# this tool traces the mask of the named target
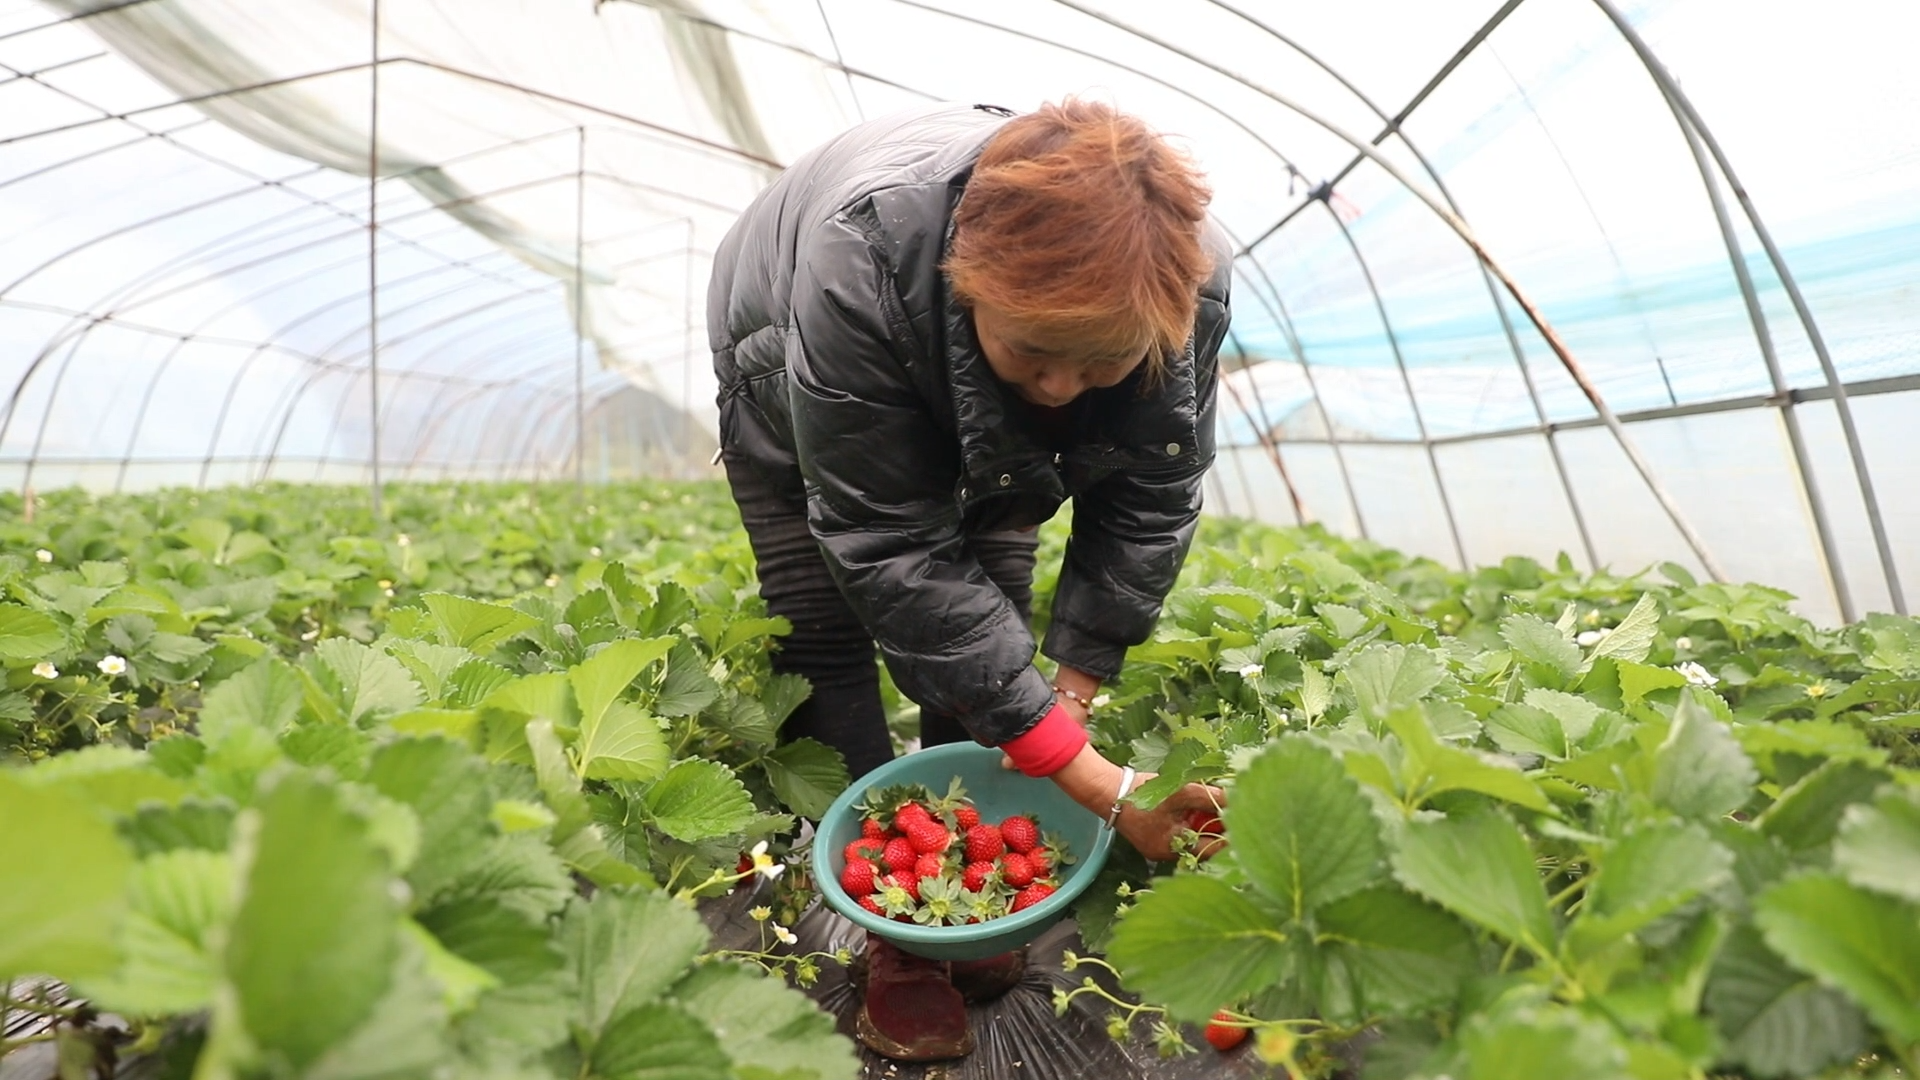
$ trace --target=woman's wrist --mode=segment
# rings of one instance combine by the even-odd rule
[[[1076,719],[1085,724],[1090,714],[1093,702],[1098,693],[1102,681],[1099,677],[1063,664],[1058,668],[1052,685],[1056,698]]]
[[[1052,778],[1068,796],[1081,806],[1103,820],[1107,817],[1117,796],[1121,794],[1118,790],[1123,770],[1105,758],[1089,743],[1065,766],[1053,774]]]

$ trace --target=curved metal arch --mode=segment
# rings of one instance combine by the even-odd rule
[[[1844,384],[1802,291],[1743,185],[1739,182],[1729,159],[1678,84],[1635,29],[1609,0],[1594,0],[1630,46],[1675,111],[1683,129],[1690,129],[1709,153],[1734,194],[1784,288],[1815,354],[1834,402],[1893,608],[1898,615],[1909,614],[1893,553]],[[1703,179],[1712,184],[1703,167]],[[1735,260],[1744,268],[1744,256]]]

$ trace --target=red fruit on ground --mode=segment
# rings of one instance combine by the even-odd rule
[[[878,840],[884,843],[887,835],[887,830],[877,819],[867,818],[862,821],[861,825],[863,838],[871,840]]]
[[[863,859],[848,862],[840,878],[840,883],[849,895],[856,897],[867,896],[875,891],[877,881],[875,864]]]
[[[1042,884],[1034,884],[1017,893],[1010,907],[1010,912],[1019,912],[1037,904],[1054,894],[1055,890],[1053,886]]]
[[[1003,856],[1001,862],[1001,875],[1004,882],[1009,886],[1016,889],[1022,889],[1032,884],[1036,875],[1032,864],[1026,856],[1015,852],[1010,852]]]
[[[1205,1040],[1218,1051],[1225,1052],[1232,1050],[1247,1038],[1250,1030],[1246,1027],[1233,1025],[1231,1015],[1224,1011],[1214,1013],[1213,1021],[1206,1026],[1204,1033]]]
[[[910,871],[917,860],[918,854],[906,838],[900,837],[887,841],[883,851],[883,861],[890,871]]]
[[[967,865],[963,871],[962,884],[963,888],[969,891],[977,892],[981,890],[995,871],[995,865],[991,862],[974,862]]]
[[[913,872],[916,877],[922,879],[939,877],[944,870],[944,863],[940,855],[933,853],[927,853],[919,856],[914,866]]]
[[[849,863],[859,860],[878,862],[883,861],[885,845],[884,841],[864,837],[848,843],[843,852],[843,860]]]
[[[991,824],[976,824],[965,831],[965,858],[968,863],[991,861],[1004,853],[1006,846],[998,828]]]
[[[954,813],[959,829],[964,832],[980,824],[980,818],[977,809],[969,805],[961,805],[955,809]]]
[[[943,852],[951,845],[953,838],[942,823],[929,820],[925,822],[911,822],[906,829],[906,836],[916,853]]]
[[[1010,850],[1024,854],[1031,851],[1039,844],[1040,834],[1035,824],[1029,817],[1014,815],[1003,820],[999,826],[1004,842]]]
[[[911,898],[916,902],[920,901],[919,888],[919,879],[912,871],[897,871],[887,875],[882,881],[885,886],[896,886],[906,891]]]

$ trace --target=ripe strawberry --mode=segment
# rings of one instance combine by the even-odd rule
[[[1022,889],[1032,884],[1036,875],[1032,864],[1026,856],[1015,852],[1011,852],[1002,857],[1001,864],[1001,875],[1004,882],[1013,889]]]
[[[1015,852],[1024,853],[1030,852],[1039,844],[1040,838],[1039,832],[1034,822],[1028,817],[1017,815],[1004,819],[999,826],[1003,839],[1008,848]]]
[[[746,854],[742,854],[739,859],[736,865],[736,874],[745,874],[754,870],[754,864],[752,858]]]
[[[1010,912],[1017,912],[1033,906],[1043,901],[1055,893],[1054,886],[1043,884],[1033,884],[1023,889],[1017,893],[1010,907]]]
[[[877,820],[869,817],[861,822],[862,838],[870,840],[877,840],[883,843],[887,836],[887,829]]]
[[[1212,1021],[1205,1028],[1204,1037],[1216,1050],[1223,1053],[1231,1050],[1247,1038],[1249,1031],[1247,1027],[1233,1025],[1231,1015],[1223,1010],[1214,1014]]]
[[[910,871],[916,862],[918,854],[914,849],[910,841],[903,837],[898,837],[886,842],[883,853],[883,860],[890,871]]]
[[[848,861],[839,881],[849,895],[856,897],[866,896],[876,891],[876,869],[873,863],[863,859]]]
[[[965,858],[968,863],[991,861],[1005,852],[1006,846],[999,829],[991,824],[976,824],[965,831]]]
[[[968,831],[980,824],[980,817],[977,809],[970,805],[962,805],[953,810],[959,829],[963,832]]]
[[[913,872],[909,871],[896,871],[888,874],[882,881],[883,885],[896,886],[906,891],[911,898],[916,902],[920,901],[919,888],[919,879]]]
[[[1225,836],[1225,827],[1221,818],[1213,810],[1191,810],[1187,815],[1187,824],[1193,831],[1209,836]]]
[[[894,828],[905,835],[911,835],[914,826],[932,823],[933,819],[925,807],[917,803],[910,802],[901,806],[894,816]]]
[[[859,896],[858,903],[861,908],[874,915],[882,917],[887,917],[876,896],[872,894]]]
[[[1051,875],[1053,868],[1053,856],[1049,849],[1041,847],[1027,854],[1026,858],[1036,878],[1045,878]]]
[[[843,852],[844,861],[849,863],[859,860],[878,862],[883,861],[885,844],[881,841],[863,837],[853,841],[846,846]]]
[[[995,871],[995,866],[990,862],[974,862],[967,865],[963,873],[962,882],[963,889],[976,892],[982,889]]]
[[[923,854],[931,852],[943,852],[951,845],[953,838],[942,823],[930,820],[923,822],[911,822],[906,829],[906,836],[915,852]]]
[[[938,878],[944,870],[944,863],[940,855],[933,853],[927,853],[919,856],[914,865],[913,872],[917,878]]]

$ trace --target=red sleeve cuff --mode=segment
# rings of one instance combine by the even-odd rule
[[[1086,730],[1056,703],[1036,725],[1025,733],[1000,746],[1023,774],[1033,777],[1050,776],[1070,762],[1089,741]]]

